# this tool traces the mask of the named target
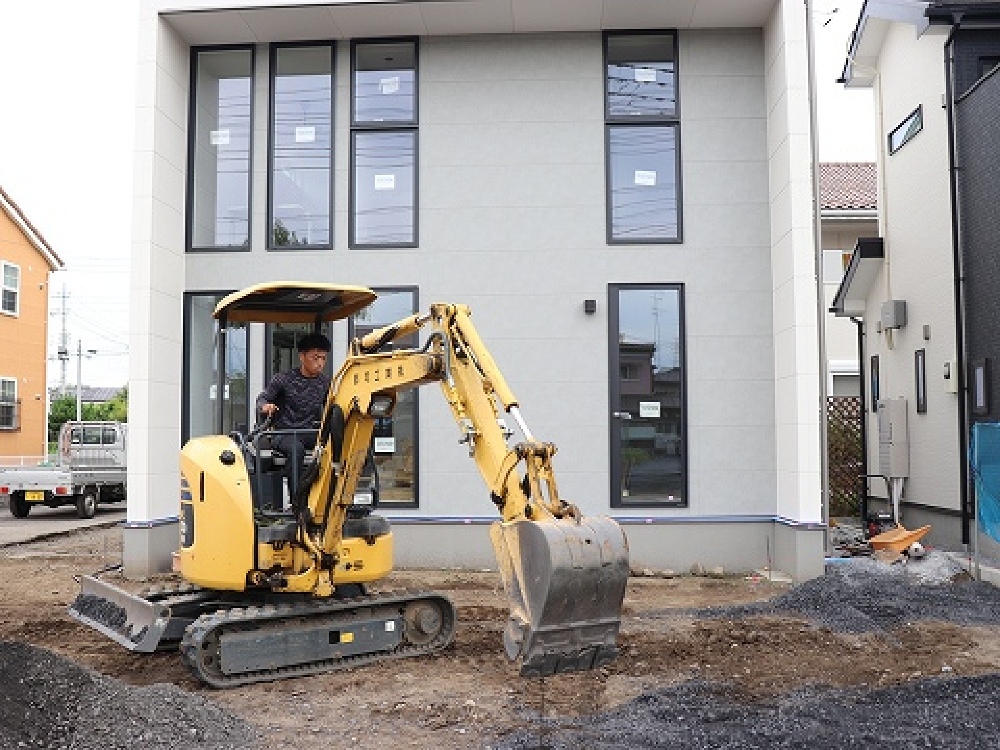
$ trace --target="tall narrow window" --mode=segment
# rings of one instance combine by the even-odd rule
[[[271,53],[272,86],[271,91],[269,222],[268,247],[272,249],[331,248],[331,204],[333,104],[333,45],[312,46],[273,46]]]
[[[870,358],[870,377],[871,413],[878,413],[878,404],[880,397],[880,385],[879,356],[873,354]]]
[[[391,417],[376,418],[372,444],[375,462],[379,476],[379,504],[384,507],[418,507],[417,435],[418,413],[417,388],[397,392],[397,400]],[[393,323],[417,311],[417,290],[413,288],[376,289],[379,295],[376,301],[350,319],[350,337],[362,336],[377,328]],[[391,343],[391,348],[411,348],[417,346],[418,337],[415,333]]]
[[[3,313],[15,316],[19,314],[19,298],[20,268],[12,263],[4,262],[3,267],[2,292],[2,299],[0,299],[0,309]]]
[[[0,430],[16,430],[20,428],[19,419],[19,403],[17,397],[17,378],[0,378]]]
[[[216,293],[190,293],[185,296],[184,374],[187,385],[184,395],[187,402],[183,411],[182,439],[214,434],[227,434],[232,431],[246,432],[249,424],[249,403],[247,389],[247,329],[244,323],[230,323],[222,333],[212,315],[216,305],[228,292]],[[222,424],[218,424],[219,400],[222,399]],[[224,368],[220,393],[220,366]],[[220,353],[220,338],[224,339],[224,348]]]
[[[609,286],[610,383],[611,423],[611,507],[678,507],[688,504],[687,441],[685,395],[686,371],[685,358],[683,286],[669,284],[631,284]]]
[[[648,243],[681,241],[679,145],[679,114],[677,94],[676,37],[672,32],[650,33],[606,34],[605,39],[606,79],[607,185],[608,243]]]
[[[927,412],[927,390],[926,367],[926,349],[919,349],[915,351],[915,359],[914,359],[915,371],[916,413],[922,414]]]
[[[189,173],[192,177],[189,189],[189,249],[250,249],[251,108],[253,85],[253,50],[246,49],[203,49],[192,52],[192,97],[189,157]]]
[[[388,41],[355,42],[352,46],[352,101],[350,225],[350,247],[377,246],[415,247],[417,243],[417,46],[416,40],[392,40]]]

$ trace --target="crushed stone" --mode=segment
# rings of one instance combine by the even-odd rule
[[[749,702],[728,684],[693,680],[643,695],[612,710],[588,716],[556,719],[535,715],[526,726],[498,740],[490,750],[580,750],[641,750],[658,748],[710,750],[807,750],[910,749],[985,750],[1000,747],[1000,714],[995,707],[1000,690],[1000,673],[980,676],[941,676],[878,689],[812,686],[790,692],[767,702]],[[934,619],[964,625],[1000,626],[1000,590],[991,584],[962,579],[963,567],[943,552],[899,566],[859,557],[829,565],[825,575],[797,586],[770,601],[756,604],[685,611],[700,617],[736,619],[768,614],[799,616],[838,632],[858,632],[887,630],[920,620]],[[676,609],[644,616],[677,617]]]
[[[775,615],[800,616],[820,627],[826,627],[834,631],[855,633],[890,630],[921,620],[937,620],[958,625],[995,625],[1000,623],[1000,589],[989,583],[970,580],[961,565],[945,553],[936,550],[928,553],[927,557],[902,564],[888,564],[869,558],[851,558],[827,566],[825,575],[805,582],[768,601],[743,605],[696,610],[692,613],[697,617],[741,619],[752,616]],[[663,611],[646,615],[651,617],[676,616],[677,612]]]
[[[28,644],[0,641],[0,747],[14,750],[42,748],[46,750],[248,750],[258,747],[256,729],[208,700],[169,684],[134,687],[81,666],[54,653]]]
[[[935,678],[879,690],[809,688],[788,693],[772,704],[741,703],[725,685],[690,682],[644,695],[609,712],[576,719],[542,719],[501,739],[491,750],[526,750],[543,747],[552,750],[647,750],[669,748],[673,750],[786,750],[858,750],[862,748],[901,750],[932,748],[939,750],[985,750],[1000,746],[1000,713],[995,710],[995,697],[1000,689],[1000,674],[977,677]]]

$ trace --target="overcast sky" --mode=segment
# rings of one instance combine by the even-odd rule
[[[84,385],[120,386],[127,384],[128,304],[137,13],[137,0],[44,0],[4,1],[0,7],[0,67],[6,79],[3,115],[0,119],[0,183],[64,261],[67,269],[52,275],[49,385],[60,386],[64,371],[55,356],[64,330],[70,358],[65,369],[66,383],[75,387],[78,361],[77,348],[97,351],[79,362]],[[847,91],[835,81],[842,71],[847,38],[855,24],[861,1],[815,0],[820,157],[822,161],[862,161],[875,159],[875,136],[870,91]]]

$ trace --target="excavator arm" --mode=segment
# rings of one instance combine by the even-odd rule
[[[326,595],[333,591],[344,522],[367,456],[375,419],[390,415],[399,391],[437,382],[459,428],[459,439],[478,469],[500,517],[489,532],[512,611],[503,637],[509,658],[521,661],[523,675],[590,669],[613,660],[629,566],[626,540],[620,527],[608,517],[584,517],[577,507],[560,499],[552,463],[556,446],[536,440],[522,417],[517,400],[473,324],[468,306],[435,303],[428,314],[411,316],[353,341],[349,356],[333,380],[316,450],[317,474],[308,489],[308,517],[300,525],[312,562],[307,569],[286,579],[286,590]],[[427,327],[430,332],[422,348],[386,351],[390,343]],[[512,416],[525,439],[511,446],[504,414]]]

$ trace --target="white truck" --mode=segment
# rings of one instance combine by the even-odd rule
[[[18,518],[27,518],[33,505],[53,507],[75,505],[79,518],[93,518],[99,503],[120,502],[126,498],[126,482],[127,424],[110,421],[71,421],[64,424],[59,434],[57,463],[28,466],[0,466],[0,499],[7,497],[11,514]]]

